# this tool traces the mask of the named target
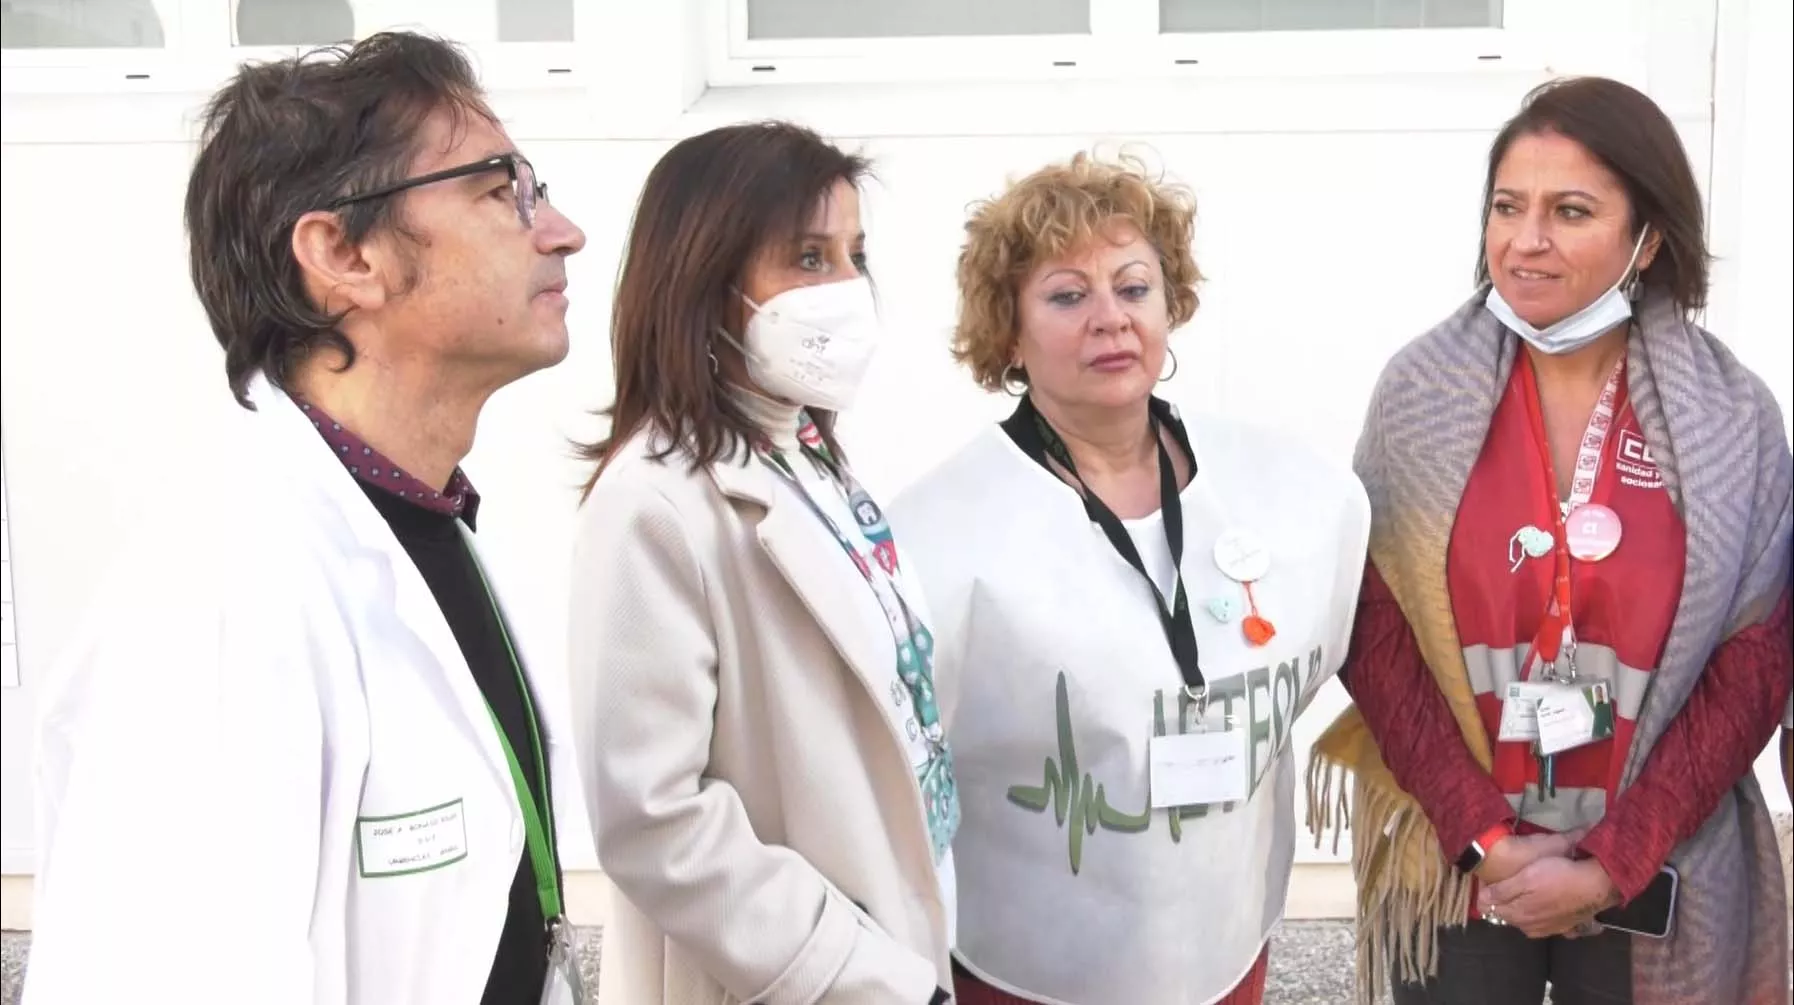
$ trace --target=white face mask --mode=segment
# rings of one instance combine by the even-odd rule
[[[1541,352],[1551,355],[1570,353],[1586,346],[1632,316],[1631,302],[1623,289],[1630,278],[1649,231],[1647,227],[1642,229],[1628,264],[1617,282],[1584,308],[1541,330],[1521,319],[1492,283],[1486,299],[1485,308],[1511,330]]]
[[[840,411],[852,404],[882,334],[869,281],[863,277],[830,283],[795,287],[758,305],[741,293],[742,299],[754,309],[741,346],[750,379],[766,394],[806,407]]]

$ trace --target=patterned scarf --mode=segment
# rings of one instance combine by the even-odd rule
[[[961,821],[961,809],[952,759],[941,718],[934,676],[935,655],[933,634],[904,597],[900,576],[900,554],[884,513],[844,464],[840,463],[809,416],[804,413],[796,436],[802,451],[821,466],[853,516],[860,538],[871,547],[873,562],[868,562],[846,534],[812,497],[786,456],[765,442],[757,449],[762,460],[783,476],[840,545],[873,592],[894,639],[897,676],[908,691],[917,727],[929,755],[917,774],[936,863],[943,861]]]
[[[1635,781],[1646,757],[1679,714],[1715,648],[1734,633],[1766,618],[1788,583],[1794,473],[1780,411],[1768,389],[1716,339],[1684,318],[1668,298],[1652,292],[1639,307],[1627,354],[1628,389],[1638,421],[1687,529],[1687,561],[1680,599],[1659,669],[1653,673],[1619,783],[1622,791]],[[1446,560],[1455,513],[1514,364],[1518,342],[1484,309],[1481,291],[1438,326],[1403,349],[1385,369],[1373,396],[1354,462],[1373,506],[1370,558],[1396,597],[1469,748],[1486,769],[1491,763],[1491,743],[1478,714],[1447,586]],[[1702,1002],[1787,1002],[1788,915],[1773,822],[1753,774],[1733,787],[1696,835],[1670,855],[1681,876],[1674,931],[1668,939],[1633,939],[1633,995],[1638,1005]],[[1358,988],[1361,1001],[1373,1001],[1396,963],[1405,982],[1437,973],[1436,929],[1466,923],[1473,884],[1446,861],[1421,807],[1394,783],[1360,714],[1351,708],[1317,740],[1309,772],[1309,826],[1317,833],[1350,824],[1358,892]],[[1331,794],[1336,771],[1354,776],[1350,813],[1342,779],[1336,803]]]

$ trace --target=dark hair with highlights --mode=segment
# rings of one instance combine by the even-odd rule
[[[712,353],[720,331],[740,315],[738,293],[748,268],[762,250],[798,240],[815,210],[840,180],[857,186],[871,171],[867,159],[839,150],[811,130],[785,122],[772,121],[722,127],[677,143],[650,171],[636,209],[613,304],[611,338],[616,385],[614,403],[600,413],[612,420],[609,436],[580,448],[580,456],[599,465],[584,488],[588,494],[615,449],[646,427],[665,436],[656,460],[683,450],[696,467],[710,466],[754,437],[755,425],[725,394]],[[839,450],[833,434],[834,414],[823,410],[808,410],[831,449]]]
[[[452,135],[459,135],[468,112],[493,119],[470,65],[453,43],[413,33],[379,33],[351,46],[327,46],[290,59],[246,66],[210,100],[204,114],[200,151],[189,178],[185,203],[192,280],[217,340],[224,349],[227,378],[238,402],[249,409],[248,384],[257,369],[287,390],[302,363],[322,347],[341,353],[344,369],[354,363],[354,349],[337,328],[344,314],[313,302],[291,247],[295,226],[303,214],[325,208],[333,199],[403,180],[417,157],[419,137],[429,117],[441,110],[452,116]],[[387,230],[415,239],[402,228],[403,195],[350,204],[338,210],[347,241],[358,243]]]
[[[1711,258],[1705,240],[1702,198],[1686,151],[1671,121],[1648,96],[1618,81],[1593,76],[1559,79],[1539,86],[1527,95],[1519,112],[1503,127],[1490,149],[1483,201],[1483,219],[1486,226],[1498,169],[1512,144],[1521,137],[1555,133],[1578,143],[1620,180],[1632,208],[1631,233],[1635,239],[1646,224],[1661,237],[1660,252],[1640,276],[1645,288],[1665,291],[1683,312],[1690,313],[1706,306]],[[1475,279],[1479,286],[1491,281],[1485,245],[1480,239]]]

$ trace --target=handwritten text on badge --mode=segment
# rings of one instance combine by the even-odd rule
[[[1149,789],[1154,809],[1243,801],[1250,794],[1246,754],[1246,733],[1241,730],[1216,730],[1212,731],[1152,737],[1149,742]]]

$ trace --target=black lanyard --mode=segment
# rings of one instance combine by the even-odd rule
[[[1205,680],[1200,668],[1198,648],[1181,568],[1184,546],[1184,528],[1175,468],[1159,430],[1168,427],[1191,464],[1191,475],[1195,476],[1195,457],[1186,430],[1168,403],[1156,398],[1149,399],[1151,426],[1159,457],[1161,512],[1175,573],[1174,595],[1169,606],[1147,570],[1133,540],[1119,517],[1084,483],[1063,440],[1033,405],[1031,399],[1025,395],[1012,416],[1001,425],[1022,452],[1053,473],[1055,463],[1072,476],[1081,490],[1087,515],[1097,524],[1122,558],[1140,574],[1154,594],[1156,608],[1173,655],[1189,692],[1196,697],[1205,691]]]

